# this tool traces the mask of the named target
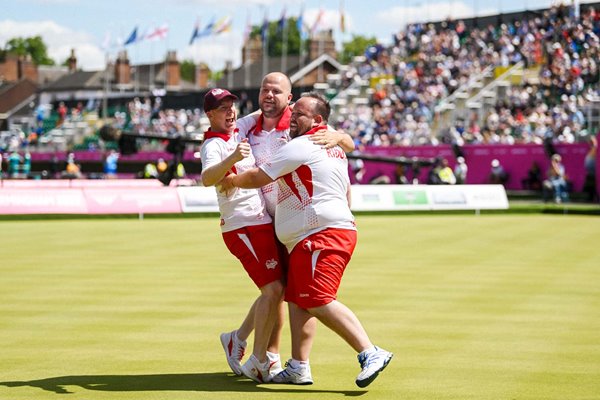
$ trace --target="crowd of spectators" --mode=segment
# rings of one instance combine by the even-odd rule
[[[130,130],[143,134],[150,133],[156,135],[168,137],[185,135],[201,129],[201,122],[202,114],[200,108],[190,109],[183,109],[175,110],[162,107],[161,101],[161,97],[156,97],[153,103],[150,98],[140,99],[136,97],[126,105],[127,111],[123,111],[115,113],[115,125],[120,128],[124,128]]]
[[[483,28],[469,28],[462,22],[447,21],[441,24],[413,24],[395,36],[395,43],[390,47],[375,45],[368,49],[364,62],[352,65],[346,78],[356,75],[372,83],[373,89],[368,106],[359,106],[355,112],[339,119],[339,126],[352,134],[358,143],[377,146],[452,143],[540,143],[548,137],[558,141],[574,142],[577,135],[584,135],[585,118],[582,109],[590,100],[600,98],[599,72],[600,48],[600,15],[591,8],[579,16],[575,15],[571,6],[554,6],[540,15],[527,13],[523,19]],[[506,95],[481,119],[476,112],[434,132],[432,128],[437,117],[435,109],[440,101],[451,94],[475,76],[483,74],[486,68],[508,67],[520,62],[526,67],[539,69],[539,74],[534,81],[510,87]]]

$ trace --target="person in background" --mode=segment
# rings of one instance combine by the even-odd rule
[[[65,179],[78,179],[82,177],[81,169],[79,165],[75,161],[75,157],[74,153],[69,153],[67,158],[67,162],[65,170],[63,172],[61,177]]]
[[[162,158],[159,158],[156,165],[157,170],[158,174],[163,174],[167,171],[168,167],[168,165],[166,161]]]
[[[598,195],[596,184],[596,169],[597,147],[597,138],[594,136],[590,136],[590,146],[584,160],[584,165],[586,173],[583,190],[587,194],[586,199],[590,202],[597,201],[599,196]]]
[[[25,178],[29,177],[29,175],[31,171],[31,165],[32,161],[30,152],[26,151],[23,158],[22,172]]]
[[[508,174],[504,168],[500,163],[498,159],[493,159],[491,163],[491,169],[489,177],[489,183],[494,184],[500,184],[504,185],[508,179]]]
[[[8,159],[8,173],[9,177],[13,178],[17,178],[20,170],[20,165],[22,161],[22,158],[20,154],[15,150],[10,155]]]
[[[522,180],[522,185],[523,189],[527,190],[531,190],[538,191],[542,189],[542,174],[541,169],[538,162],[534,161],[531,166],[527,173],[527,177]]]
[[[111,150],[106,157],[104,163],[104,173],[106,178],[113,179],[117,177],[118,161],[119,155],[115,150]]]
[[[445,157],[441,160],[441,164],[440,169],[438,173],[439,174],[440,182],[443,184],[449,184],[451,185],[456,184],[456,179],[452,170],[449,166],[448,161]]]
[[[464,158],[464,157],[460,156],[458,157],[457,158],[457,163],[455,166],[454,170],[454,174],[456,178],[456,184],[465,184],[467,179],[468,167]]]
[[[547,179],[543,182],[544,190],[544,201],[548,200],[550,196],[553,196],[556,203],[561,203],[568,200],[568,186],[565,168],[562,162],[562,158],[558,153],[551,156],[551,164],[547,173]]]

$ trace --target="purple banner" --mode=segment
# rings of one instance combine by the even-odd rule
[[[512,190],[523,190],[522,180],[526,178],[529,170],[534,163],[538,163],[542,174],[542,179],[546,179],[546,174],[550,164],[550,159],[542,145],[465,145],[462,149],[468,168],[466,184],[479,184],[490,183],[489,178],[492,160],[497,159],[505,169],[508,175],[505,187]],[[439,146],[395,147],[367,147],[363,150],[363,154],[377,155],[395,157],[446,158],[453,169],[456,164],[456,158],[451,147],[447,145]],[[555,145],[555,149],[562,157],[562,161],[565,167],[567,176],[572,183],[575,191],[582,191],[585,177],[584,159],[590,147],[586,142],[575,144],[561,144]],[[381,162],[365,161],[365,173],[360,183],[369,183],[373,178],[383,175],[388,176],[394,184],[395,164]],[[423,167],[418,176],[420,183],[426,183],[430,167]],[[413,177],[408,170],[406,174],[410,181]],[[596,170],[600,169],[596,160]],[[352,176],[353,182],[357,180]]]

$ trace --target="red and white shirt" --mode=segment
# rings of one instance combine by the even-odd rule
[[[269,131],[263,130],[263,122],[264,118],[261,114],[258,118],[251,116],[247,116],[237,120],[236,124],[241,136],[247,137],[252,149],[252,152],[255,158],[257,167],[262,165],[278,153],[279,149],[289,141],[289,129],[292,109],[287,107],[274,130]],[[261,187],[265,200],[267,212],[274,217],[277,201],[277,190],[275,182]]]
[[[328,228],[356,230],[354,219],[349,207],[347,195],[350,185],[348,173],[348,161],[345,153],[339,146],[329,149],[324,149],[310,141],[307,136],[324,127],[316,127],[302,136],[295,138],[280,148],[270,160],[259,166],[267,175],[276,180],[278,193],[275,216],[275,227],[278,238],[291,252],[295,245],[308,236]]]
[[[244,189],[236,188],[230,198],[216,189],[218,203],[221,216],[221,232],[227,232],[247,226],[265,224],[273,221],[265,209],[265,203],[260,189]],[[230,135],[210,132],[205,132],[205,139],[201,148],[201,159],[203,170],[221,162],[233,152],[242,138],[237,131]],[[232,169],[237,174],[256,167],[254,157],[252,155],[237,162]]]

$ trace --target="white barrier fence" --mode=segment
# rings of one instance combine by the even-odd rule
[[[42,182],[24,187],[0,187],[0,214],[134,214],[157,213],[193,213],[218,212],[218,207],[215,189],[197,186],[175,187],[164,187],[141,181],[131,180],[128,185],[121,181],[118,185],[109,182],[104,188],[97,180],[88,185],[80,181],[79,185],[68,187],[59,187],[51,182],[47,185]],[[352,185],[352,211],[469,210],[508,209],[508,202],[505,190],[501,185],[441,185],[437,186],[417,185]]]

